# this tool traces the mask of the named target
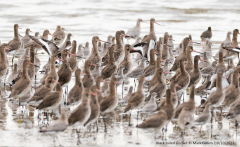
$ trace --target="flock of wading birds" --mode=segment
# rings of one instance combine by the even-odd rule
[[[138,18],[136,26],[128,30],[127,33],[121,30],[116,32],[115,37],[109,36],[106,41],[100,40],[98,36],[92,37],[92,50],[90,51],[88,41],[85,46],[79,45],[77,51],[77,43],[74,39],[71,43],[72,33],[65,34],[65,29],[58,25],[56,31],[52,34],[46,29],[41,36],[37,31],[34,36],[30,36],[30,29],[26,29],[26,34],[22,38],[18,32],[19,24],[14,24],[14,38],[10,42],[1,44],[0,49],[1,54],[0,71],[0,76],[3,83],[12,85],[12,90],[9,97],[12,102],[19,103],[19,105],[30,105],[40,110],[56,110],[61,104],[74,105],[78,106],[72,111],[69,117],[65,107],[61,112],[61,116],[58,120],[51,122],[47,128],[40,129],[42,132],[55,131],[63,131],[69,126],[86,126],[95,123],[100,115],[104,115],[113,111],[120,105],[126,105],[124,112],[128,112],[134,109],[138,109],[140,113],[152,113],[152,115],[136,127],[141,128],[154,128],[159,129],[164,127],[171,121],[175,120],[181,129],[185,130],[189,128],[193,125],[203,125],[207,123],[211,120],[212,114],[211,108],[221,107],[221,109],[229,109],[227,116],[228,119],[235,119],[237,122],[240,118],[239,81],[240,61],[236,67],[233,63],[233,59],[238,56],[239,48],[237,38],[239,33],[238,29],[233,30],[233,33],[227,31],[227,36],[216,55],[212,55],[210,40],[212,36],[211,26],[199,36],[202,40],[203,52],[198,52],[193,49],[193,44],[198,43],[193,41],[191,35],[184,38],[178,47],[174,48],[173,41],[173,37],[166,32],[163,37],[157,38],[154,29],[154,23],[159,25],[153,17],[150,21],[150,32],[143,39],[139,38],[141,30],[140,25],[143,20]],[[40,61],[36,53],[43,48],[50,57],[49,62],[41,69],[45,73],[34,93],[32,87],[35,75],[38,71],[40,66]],[[123,85],[128,78],[138,79],[138,85],[137,89],[134,93],[131,85],[128,94],[119,102],[116,92],[116,86]],[[201,97],[210,95],[201,101],[201,106],[204,110],[195,120],[192,116],[196,109],[194,95],[200,95]],[[9,65],[7,55],[12,55],[12,60],[17,57],[19,58],[18,63],[13,66],[12,73],[8,73]],[[190,89],[189,100],[181,103],[181,97],[188,87]],[[68,94],[68,85],[74,72],[75,76],[75,84]],[[124,43],[124,38],[137,40],[132,45]],[[84,69],[78,68],[78,62],[85,58]],[[203,76],[206,80],[197,88],[194,86],[199,83]],[[142,87],[148,87],[149,91],[146,96]],[[157,106],[156,97],[161,97],[160,103]],[[200,54],[192,57],[191,52],[196,52]],[[216,60],[211,63],[209,59],[213,57]],[[140,63],[134,70],[133,64]],[[135,58],[131,58],[131,53],[135,53]],[[56,68],[56,63],[60,66],[57,72]],[[66,86],[65,93],[65,97],[62,88]],[[172,70],[176,72],[172,77]],[[103,46],[100,42],[104,42]],[[224,63],[228,63],[227,67]]]

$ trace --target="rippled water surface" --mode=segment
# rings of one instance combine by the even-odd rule
[[[227,32],[239,27],[240,21],[239,17],[240,11],[240,0],[203,0],[199,1],[187,0],[168,0],[164,1],[158,0],[153,0],[149,1],[143,0],[123,0],[119,1],[105,0],[73,0],[43,1],[39,0],[31,1],[24,0],[6,1],[1,0],[0,5],[0,41],[7,42],[13,38],[13,25],[17,23],[22,29],[19,34],[24,35],[26,28],[30,28],[34,32],[42,32],[48,28],[52,34],[58,24],[62,26],[69,32],[73,34],[72,40],[76,40],[78,44],[83,44],[87,41],[91,42],[92,36],[99,36],[100,39],[106,40],[108,35],[114,36],[116,31],[121,30],[126,31],[135,25],[138,18],[142,18],[145,21],[149,22],[150,18],[154,18],[161,26],[155,25],[155,32],[158,38],[163,36],[166,31],[173,36],[175,48],[181,42],[183,38],[191,34],[194,40],[199,42],[201,33],[206,30],[208,26],[212,26],[213,35],[212,39],[213,45],[213,52],[216,52],[220,45],[221,41],[225,40]],[[177,125],[170,123],[167,131],[163,136],[162,131],[158,131],[156,135],[154,131],[138,129],[135,126],[143,121],[150,114],[142,114],[139,120],[136,119],[136,111],[132,111],[132,126],[128,126],[128,119],[129,115],[122,113],[124,108],[118,107],[115,112],[116,120],[111,119],[107,119],[107,133],[104,133],[104,129],[102,119],[98,119],[99,131],[96,133],[96,126],[90,129],[82,128],[80,135],[82,146],[163,146],[155,143],[175,141],[182,142],[180,131]],[[38,118],[38,111],[31,107],[21,108],[10,103],[7,99],[10,92],[8,87],[1,86],[3,96],[0,106],[2,113],[0,127],[0,146],[53,146],[54,142],[51,134],[39,133],[39,128],[47,124]],[[187,131],[183,141],[209,141],[210,143],[216,141],[234,141],[239,143],[233,121],[231,123],[222,116],[218,118],[219,121],[213,121],[213,127],[211,130],[211,124],[204,125],[202,133],[199,133],[199,126],[195,127]],[[65,131],[58,134],[60,143],[65,146],[73,146],[77,145],[77,135],[73,127],[68,127]],[[141,37],[149,33],[149,24],[141,23]],[[48,60],[46,54],[37,54],[41,61],[41,68]],[[122,99],[121,87],[117,89],[119,99]],[[129,84],[125,84],[125,87],[134,86],[133,80],[131,78]],[[73,88],[75,76],[69,85],[69,89]],[[201,46],[195,44],[194,49],[201,51]],[[38,72],[37,77],[37,83],[43,75]],[[196,102],[198,106],[200,102],[200,98],[196,96]],[[83,68],[83,62],[79,62],[79,67]],[[186,101],[189,96],[185,96]],[[57,141],[54,145],[59,145]],[[183,146],[193,146],[189,144]],[[195,144],[194,146],[204,146]],[[167,146],[176,146],[174,145],[164,145]],[[238,60],[234,60],[235,64]],[[126,95],[126,90],[123,95]]]

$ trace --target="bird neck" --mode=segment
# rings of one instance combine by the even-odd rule
[[[230,33],[227,33],[226,41],[227,40],[231,40],[231,38]]]
[[[1,54],[0,61],[4,63],[5,63],[6,53],[4,48],[2,49],[1,50]]]
[[[237,40],[238,34],[235,30],[233,34],[232,43],[233,45],[238,43]]]
[[[194,62],[194,72],[198,72],[199,70],[199,69],[198,66],[199,68],[198,63],[198,59],[195,59]]]
[[[125,61],[130,60],[130,55],[129,51],[125,50],[125,55],[124,59]]]
[[[30,62],[33,63],[34,63],[35,55],[34,51],[30,51]]]
[[[170,91],[174,93],[176,93],[176,84],[172,83],[170,83]]]
[[[156,50],[157,54],[161,54],[161,41],[158,41],[157,43]]]
[[[158,55],[156,65],[156,69],[160,68],[161,66],[161,60],[162,60],[160,55]]]
[[[115,62],[114,51],[113,50],[115,49],[110,49],[109,52],[109,56],[108,63],[113,64]]]
[[[217,81],[216,82],[217,90],[222,90],[222,75],[217,75]]]
[[[115,95],[116,94],[116,90],[115,86],[116,88],[116,83],[115,82],[112,78],[109,84],[109,88],[111,88],[109,90],[110,94]]]
[[[138,20],[136,24],[136,27],[140,27],[140,23],[142,23]]]
[[[239,74],[238,70],[235,70],[233,73],[231,84],[232,85],[236,87],[237,89],[239,86],[239,80],[238,79],[239,75],[238,72]]]
[[[150,64],[153,65],[155,64],[155,60],[154,53],[156,51],[152,50],[154,51],[150,52]]]
[[[84,70],[85,74],[89,74],[87,75],[91,74],[90,70],[90,66],[89,65],[85,65],[84,68]]]
[[[72,54],[76,54],[76,43],[73,43],[72,46],[71,52]]]
[[[26,66],[23,66],[23,70],[22,75],[23,78],[26,78],[28,75],[27,71],[28,65],[24,65]]]
[[[122,48],[121,34],[117,33],[116,34],[116,43],[118,48]]]
[[[56,71],[55,63],[55,59],[52,57],[50,61],[50,71]]]
[[[184,66],[184,62],[181,61],[180,66],[180,68],[181,74],[185,74],[186,71]]]
[[[75,76],[76,80],[75,78],[76,85],[82,85],[82,80],[81,82],[80,74],[79,73],[75,73]]]
[[[19,34],[18,29],[17,27],[14,27],[14,38],[19,38]]]
[[[183,53],[186,54],[187,52],[188,41],[184,39],[183,44],[182,42],[183,49]]]
[[[92,53],[98,53],[98,51],[97,42],[93,40],[92,43],[93,46]]]
[[[187,61],[188,63],[192,63],[192,60],[191,51],[187,51]]]
[[[29,34],[29,30],[26,30],[26,36],[30,35]]]
[[[138,90],[137,88],[138,93],[143,91],[143,80],[140,80],[138,86]]]
[[[190,99],[188,100],[193,101],[194,101],[195,89],[191,88],[190,91]]]
[[[150,24],[150,34],[155,34],[154,26],[154,22],[152,21]]]

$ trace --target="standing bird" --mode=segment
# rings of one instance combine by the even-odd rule
[[[182,61],[186,61],[187,59],[187,47],[190,48],[192,48],[192,46],[188,46],[189,41],[190,41],[188,37],[187,37],[182,41],[183,51],[179,56],[178,55],[174,62],[173,66],[171,67],[170,71],[176,71],[177,70],[179,66],[179,62]]]
[[[127,77],[134,78],[136,79],[137,78],[141,75],[142,75],[144,70],[146,66],[146,61],[148,60],[144,57],[142,57],[141,61],[139,65],[140,66],[137,66],[134,70],[130,71],[132,72],[128,74]]]
[[[100,111],[100,106],[98,100],[98,95],[96,95],[98,88],[97,90],[97,85],[94,85],[90,87],[91,91],[92,92],[96,94],[91,94],[90,104],[91,110],[91,114],[89,118],[85,124],[84,125],[84,126],[89,125],[96,122],[97,119],[99,115]],[[96,80],[97,81],[102,82],[100,81],[104,81],[103,80],[101,76],[98,76]]]
[[[148,53],[149,51],[150,41],[153,40],[154,42],[154,47],[157,41],[156,34],[155,36],[154,23],[155,23],[159,25],[161,25],[157,23],[154,18],[151,18],[150,21],[150,31],[148,35],[142,39],[141,43],[134,45],[134,47],[141,46],[143,46],[143,50],[144,50],[143,56],[149,58],[148,55],[149,57]],[[151,47],[150,49],[152,49]]]
[[[207,52],[204,52],[203,55],[202,61],[200,61],[199,65],[199,69],[204,69],[202,68],[207,67],[211,65],[211,63],[208,58],[207,56]]]
[[[53,34],[53,38],[52,39],[57,45],[61,43],[62,43],[65,38],[65,32],[63,28],[60,28],[62,27],[58,25],[55,32]]]
[[[166,84],[166,80],[163,73],[163,69],[162,68],[158,68],[155,73],[156,75],[156,79],[154,80],[158,81],[153,85],[150,87],[149,92],[150,93],[148,97],[147,96],[146,101],[149,101],[150,99],[150,95],[155,92],[156,92],[158,97],[163,98],[164,94],[165,95],[167,87]]]
[[[8,42],[8,45],[10,48],[11,49],[6,52],[12,54],[14,55],[16,52],[16,51],[20,49],[21,45],[21,41],[19,35],[18,29],[21,29],[18,24],[15,24],[14,27],[14,36],[13,40],[12,40]]]
[[[18,29],[21,29],[18,24],[15,24],[14,27],[14,36],[13,40],[9,41],[8,43],[8,47],[10,47],[9,51],[8,49],[6,53],[11,54],[13,55],[12,59],[12,63],[13,63],[14,57],[18,50],[20,49],[21,45],[21,41],[19,35]]]
[[[103,78],[104,79],[108,78],[116,71],[117,67],[116,62],[115,64],[114,49],[114,45],[113,45],[109,48],[108,52],[109,56],[108,54],[109,58],[108,56],[108,62],[106,66],[102,69],[101,74]]]
[[[50,92],[46,95],[45,96],[43,99],[43,101],[35,108],[41,110],[43,110],[41,109],[46,110],[56,110],[60,104],[62,99],[62,89],[60,83],[57,83],[56,88],[55,86],[55,91]]]
[[[87,59],[90,53],[89,44],[89,42],[86,42],[85,45],[85,47],[83,47],[83,59]]]
[[[214,72],[215,74],[219,72],[220,71],[224,73],[226,71],[226,67],[223,60],[223,52],[219,52],[219,58],[218,63],[214,70]]]
[[[137,91],[131,95],[131,97],[129,98],[127,106],[125,108],[124,112],[126,112],[131,110],[140,108],[143,104],[145,100],[145,97],[143,91],[143,85],[145,76],[144,75],[140,75],[142,76],[139,76],[138,80],[139,82]],[[130,124],[131,115],[130,113],[129,126]],[[138,115],[137,116],[138,118]]]
[[[142,107],[144,108],[141,108],[140,112],[153,112],[157,107],[156,101],[157,93],[153,92],[155,93],[152,93],[151,98],[147,104]]]
[[[50,77],[54,79],[52,80],[58,81],[59,79],[58,73],[57,73],[55,64],[55,60],[59,59],[57,54],[52,54],[50,61],[50,72],[44,77],[46,78],[42,78],[41,82],[43,86],[45,82],[45,80],[43,79]],[[56,83],[54,83],[53,86],[54,88],[56,85]]]
[[[115,73],[113,73],[110,80],[109,85],[109,93],[105,98],[104,97],[100,103],[100,109],[101,113],[106,113],[111,112],[116,108],[118,104],[118,100],[116,92],[116,83],[118,82],[116,78],[117,74]]]
[[[184,131],[185,133],[185,130],[190,128],[193,124],[194,123],[193,112],[188,109],[190,108],[184,107],[179,115],[177,122],[179,126],[182,130],[182,136]]]
[[[188,87],[189,87],[193,84],[194,85],[198,84],[201,79],[202,75],[201,77],[201,73],[199,69],[198,62],[200,60],[201,60],[199,55],[196,55],[194,58],[194,67],[191,73],[189,74],[190,78],[190,82]]]
[[[125,56],[122,62],[119,64],[118,71],[119,73],[120,66],[124,65],[123,66],[125,67],[123,71],[123,73],[125,76],[129,74],[132,70],[133,65],[130,55],[130,53],[139,52],[142,56],[142,52],[139,50],[135,50],[131,48],[131,45],[127,44],[126,44],[124,48],[125,52]]]
[[[91,114],[90,100],[89,99],[90,91],[89,89],[85,89],[84,91],[83,89],[82,98],[82,103],[74,110],[73,111],[71,114],[68,119],[69,126],[73,126],[71,125],[78,126],[83,126],[88,120]],[[78,143],[81,143],[79,137],[78,138]]]
[[[26,45],[31,42],[31,38],[29,38],[29,32],[33,32],[28,28],[26,30],[25,36],[21,38],[22,47],[24,47],[24,45]]]
[[[238,38],[239,31],[238,29],[234,29],[233,32],[233,36],[231,44],[227,47],[223,47],[223,49],[229,49],[229,50],[227,53],[224,57],[226,59],[235,59],[233,58],[237,57],[238,53],[236,53],[239,51],[238,47],[239,48],[238,42],[237,38]],[[229,51],[232,50],[236,50],[237,52],[232,51]],[[236,49],[237,47],[237,51]]]
[[[143,22],[144,22],[140,17],[137,21],[136,26],[132,28],[130,28],[127,32],[127,36],[124,37],[128,39],[130,38],[134,38],[134,39],[140,36],[141,31],[140,27],[140,23]]]
[[[31,80],[28,75],[27,70],[27,69],[29,65],[30,64],[33,64],[29,62],[29,58],[25,58],[24,62],[23,63],[22,75],[21,75],[20,79],[16,82],[12,88],[12,91],[9,97],[15,98],[19,98],[19,99],[27,92],[28,92],[31,87]]]
[[[61,54],[63,62],[60,68],[57,73],[58,73],[59,79],[58,81],[62,87],[65,84],[69,83],[71,79],[72,71],[72,70],[69,63],[67,58],[68,52],[68,50],[66,49],[64,49]]]
[[[202,42],[203,41],[210,40],[212,38],[212,34],[211,27],[208,27],[208,30],[204,31],[201,35],[200,37]]]
[[[211,116],[211,111],[210,111],[212,107],[211,103],[209,103],[209,105],[208,103],[203,111],[194,122],[194,125],[201,125],[200,132],[201,132],[202,125],[206,124],[207,123],[211,120],[212,114]]]
[[[124,34],[125,36],[125,32],[121,30],[122,31],[117,31],[115,37],[116,35],[116,42],[118,43],[114,44],[114,56],[116,63],[117,66],[124,58],[124,53],[125,53],[123,48],[123,44],[121,39]],[[102,59],[102,66],[104,66],[108,63],[108,59],[109,57],[107,53]]]
[[[58,82],[56,81],[51,77],[49,77],[45,79],[45,84],[39,88],[37,89],[36,90],[33,96],[33,97],[27,102],[31,104],[32,103],[37,103],[37,104],[41,103],[44,97],[51,91],[52,91],[53,87],[53,83],[55,82],[56,83]]]
[[[169,35],[167,31],[164,35],[163,45],[164,43],[163,47],[162,52],[162,59],[165,60],[169,58],[169,47],[167,46],[169,38]]]
[[[76,54],[76,47],[77,43],[74,39],[72,43],[72,48],[70,54],[69,52],[70,57],[69,57],[68,61],[70,65],[72,72],[75,72],[76,68],[77,70],[78,64]]]
[[[239,87],[239,73],[240,69],[238,66],[233,72],[231,80],[231,84],[228,86],[224,92],[224,98],[225,96],[223,104],[224,106],[228,106],[234,102],[235,100],[239,99],[240,90]]]
[[[190,88],[190,93],[189,97],[190,97],[188,101],[189,102],[185,102],[179,105],[175,110],[175,114],[174,118],[176,119],[179,118],[179,114],[180,114],[183,108],[187,108],[188,110],[189,111],[193,113],[195,110],[195,99],[194,101],[195,93],[195,87],[193,84]]]
[[[92,51],[90,55],[87,60],[91,61],[91,63],[100,65],[101,61],[101,58],[98,51],[97,42],[99,41],[103,41],[101,40],[100,40],[98,36],[94,36],[92,39],[92,44],[93,46]],[[91,65],[90,69],[93,70],[95,66]]]
[[[136,126],[139,128],[147,128],[145,129],[150,128],[161,129],[163,127],[167,124],[167,114],[164,110],[160,110],[159,112],[151,116],[143,122],[140,124]]]
[[[67,105],[76,104],[81,103],[82,99],[82,92],[84,88],[83,85],[82,81],[80,77],[81,71],[81,69],[77,69],[75,72],[75,83],[74,87],[70,90],[67,102]]]
[[[0,45],[0,79],[3,80],[1,79],[5,78],[5,76],[8,70],[8,63],[6,61],[6,57],[7,59],[6,51],[4,51],[9,49],[9,48],[7,44],[5,43],[4,43]]]
[[[78,50],[76,54],[77,58],[77,61],[80,61],[81,58],[83,58],[83,45],[81,43],[78,47]]]
[[[175,78],[176,82],[177,80],[178,86],[176,90],[177,90],[177,95],[180,96],[185,90],[188,86],[190,82],[190,77],[184,66],[184,61],[181,61],[180,64],[180,74]]]
[[[224,98],[224,94],[222,86],[222,78],[223,72],[219,71],[217,74],[217,78],[216,85],[217,88],[215,92],[214,90],[209,96],[207,100],[203,106],[204,106],[209,103],[211,103],[213,107],[217,107],[222,105],[223,102],[225,97]]]
[[[90,67],[92,64],[92,62],[88,60],[85,61],[84,70],[84,76],[82,80],[83,81],[83,85],[85,89],[89,89],[94,83],[94,79],[90,71]]]

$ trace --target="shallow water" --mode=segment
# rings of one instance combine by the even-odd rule
[[[100,1],[92,0],[85,0],[77,1],[73,0],[65,1],[61,0],[55,1],[18,1],[0,1],[0,41],[7,42],[13,38],[13,25],[17,22],[22,29],[19,34],[24,35],[26,28],[30,28],[34,32],[39,32],[42,34],[43,30],[48,29],[53,33],[57,25],[63,26],[68,32],[73,34],[72,40],[76,40],[78,44],[83,44],[87,41],[91,42],[92,36],[98,36],[102,40],[106,40],[108,35],[114,36],[117,30],[122,30],[126,31],[135,25],[138,18],[142,18],[145,21],[149,22],[150,18],[155,18],[161,26],[155,25],[155,32],[157,37],[161,37],[166,31],[173,36],[175,48],[181,42],[183,38],[191,34],[194,41],[199,42],[201,33],[206,30],[208,26],[212,26],[213,35],[212,39],[213,45],[212,47],[214,54],[220,46],[221,41],[225,40],[227,32],[232,30],[238,28],[240,20],[237,19],[240,12],[240,2],[237,0],[213,0],[210,2],[207,0],[198,1],[184,0],[173,0],[161,1],[157,0],[147,1],[140,0],[136,1],[128,0],[116,1],[104,0]],[[173,146],[182,141],[181,134],[179,128],[170,122],[167,132],[162,135],[162,131],[155,132],[151,130],[147,130],[137,129],[135,126],[143,121],[149,114],[142,114],[139,120],[136,119],[136,111],[132,111],[132,126],[128,126],[128,115],[122,113],[124,108],[118,108],[115,113],[116,121],[109,119],[107,121],[107,133],[104,132],[103,122],[101,118],[98,119],[99,131],[96,133],[96,128],[92,128],[90,133],[85,127],[80,134],[81,141],[84,146],[145,146],[149,145],[153,146],[163,146],[159,143],[170,143],[175,141],[174,145],[169,144],[164,146]],[[2,115],[2,121],[0,124],[0,146],[54,146],[52,135],[44,133],[39,133],[39,128],[43,126],[47,123],[38,119],[38,111],[28,106],[24,109],[12,104],[6,99],[10,93],[9,88],[1,86],[3,97],[0,104]],[[229,121],[222,117],[220,122],[213,121],[213,127],[211,130],[211,124],[204,125],[202,133],[198,132],[200,127],[198,126],[187,131],[184,140],[186,144],[183,146],[205,146],[200,144],[193,144],[194,141],[204,141],[211,143],[222,141],[234,141],[239,144],[238,138],[233,121],[229,126]],[[77,135],[73,127],[68,127],[65,131],[58,134],[60,143],[65,146],[73,146],[77,145]],[[141,23],[142,30],[141,37],[149,33],[149,24]],[[46,54],[38,54],[41,61],[41,68],[45,65],[48,60]],[[69,85],[69,89],[73,88],[75,77],[73,77]],[[122,91],[120,86],[117,91],[120,100],[122,97]],[[123,87],[134,86],[133,80],[130,78],[130,82]],[[201,51],[201,45],[194,45],[194,49]],[[43,75],[39,73],[37,75],[37,81],[39,81]],[[197,107],[200,102],[200,98],[196,97]],[[79,62],[79,67],[83,68],[83,62]],[[185,95],[185,102],[189,97]],[[128,91],[124,91],[125,96]],[[234,60],[235,64],[238,60]],[[193,141],[191,145],[189,141]],[[57,140],[55,145],[58,145]],[[220,145],[225,147],[225,144]]]

